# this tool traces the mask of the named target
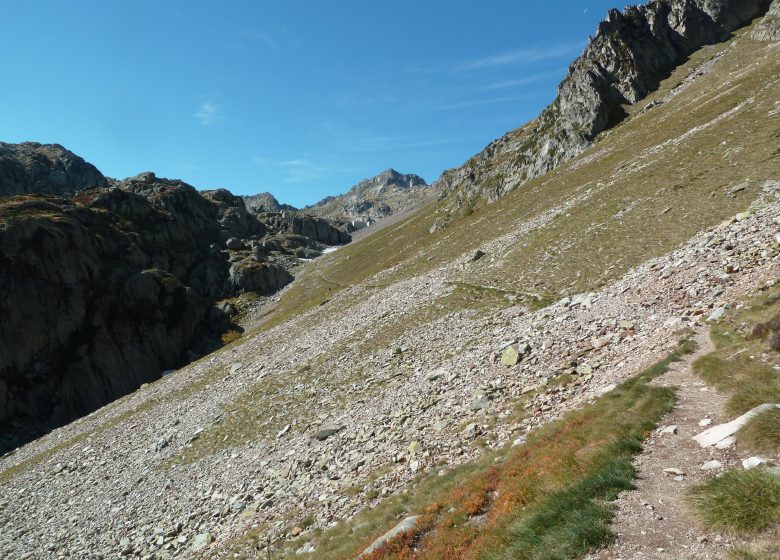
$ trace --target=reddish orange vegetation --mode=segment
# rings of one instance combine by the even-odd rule
[[[492,548],[498,541],[503,528],[525,508],[564,487],[567,481],[584,472],[598,456],[598,451],[611,441],[603,437],[603,426],[594,427],[601,420],[588,413],[570,415],[567,422],[554,425],[536,441],[515,451],[502,463],[473,476],[457,487],[446,501],[447,507],[435,504],[426,510],[413,531],[402,534],[367,556],[365,560],[476,560],[484,548]]]

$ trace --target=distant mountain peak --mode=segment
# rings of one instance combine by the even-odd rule
[[[428,195],[428,183],[421,177],[415,174],[404,174],[391,167],[374,176],[364,179],[355,185],[345,194],[327,197],[320,201],[305,208],[306,212],[322,217],[339,220],[369,222],[374,222],[420,202]]]

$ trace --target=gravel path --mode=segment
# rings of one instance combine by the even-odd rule
[[[618,508],[612,527],[617,536],[616,542],[606,550],[589,557],[590,560],[667,560],[671,558],[690,560],[721,559],[726,557],[727,550],[734,544],[728,535],[713,533],[702,528],[686,504],[685,493],[691,487],[702,483],[729,467],[739,467],[741,458],[737,446],[720,449],[714,447],[702,448],[691,438],[703,431],[710,425],[717,425],[732,420],[723,413],[727,397],[715,391],[693,373],[691,364],[698,358],[715,350],[705,327],[698,327],[695,338],[700,347],[695,353],[672,365],[667,373],[656,380],[657,384],[676,388],[677,400],[674,409],[664,417],[658,428],[645,442],[645,448],[635,461],[638,472],[637,489],[622,493],[615,503]]]

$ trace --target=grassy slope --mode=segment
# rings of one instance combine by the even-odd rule
[[[695,349],[695,343],[683,342],[669,357],[631,379],[583,410],[570,413],[559,421],[537,430],[530,435],[528,444],[517,448],[507,447],[486,455],[478,462],[460,467],[442,476],[434,473],[422,479],[406,492],[398,495],[323,534],[316,534],[317,550],[312,557],[323,560],[352,558],[396,522],[398,515],[422,514],[414,532],[403,534],[369,555],[365,560],[383,560],[413,558],[438,560],[455,559],[502,559],[517,558],[564,559],[605,544],[612,537],[608,525],[613,510],[603,502],[615,498],[619,491],[630,488],[635,474],[631,456],[641,449],[641,442],[674,402],[673,390],[649,385],[650,381],[665,372],[670,364]],[[273,558],[300,557],[294,551],[313,536],[289,542]],[[249,542],[261,540],[262,528],[235,544],[239,551]]]

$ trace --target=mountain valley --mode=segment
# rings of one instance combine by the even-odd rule
[[[780,0],[657,0],[609,13],[539,118],[505,135],[432,183],[391,169],[300,211],[266,194],[242,197],[144,173],[121,181],[105,177],[92,165],[58,145],[0,143],[0,450],[0,557],[27,559],[70,558],[455,559],[778,558],[780,438],[773,444],[771,422],[761,449],[738,431],[727,445],[698,446],[690,438],[763,405],[780,404],[780,283]],[[686,500],[704,487],[752,472],[768,489],[767,522],[748,530],[710,521]]]

